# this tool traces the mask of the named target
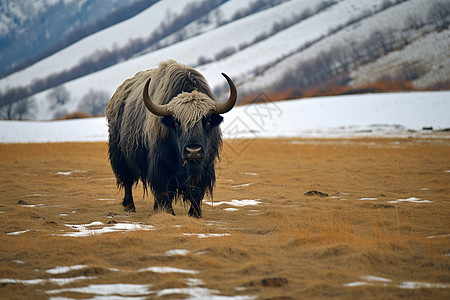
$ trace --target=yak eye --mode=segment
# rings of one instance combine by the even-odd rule
[[[171,116],[166,116],[162,118],[162,123],[166,126],[173,129],[176,129],[181,127],[181,124],[179,120]]]

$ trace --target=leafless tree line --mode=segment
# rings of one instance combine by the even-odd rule
[[[109,102],[110,96],[107,92],[99,90],[90,89],[80,100],[77,111],[86,116],[100,116],[105,114],[105,110]],[[20,120],[29,118],[33,118],[33,112],[36,108],[36,99],[33,97],[28,97],[10,104],[2,106],[0,109],[0,119],[16,119]],[[53,118],[58,119],[65,118],[70,112],[64,109],[64,105],[72,100],[69,91],[63,86],[58,86],[49,92],[46,99],[49,105],[49,109],[54,112]]]
[[[274,88],[280,91],[292,87],[297,87],[302,89],[306,89],[314,87],[323,87],[329,84],[332,79],[334,84],[346,85],[349,79],[346,73],[351,69],[357,66],[365,64],[378,58],[396,49],[400,49],[409,44],[414,36],[410,31],[386,27],[385,29],[373,31],[366,39],[360,41],[356,40],[352,40],[339,46],[334,46],[327,50],[321,52],[313,59],[301,62],[293,71],[287,72],[281,80],[276,84]],[[407,19],[409,29],[418,29],[426,25],[432,24],[436,30],[446,28],[450,23],[450,7],[442,1],[436,1],[434,5],[431,7],[425,20],[416,14],[411,14]],[[417,78],[423,74],[425,70],[421,67],[417,65],[404,65],[400,80],[412,80]]]

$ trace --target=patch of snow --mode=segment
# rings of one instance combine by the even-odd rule
[[[450,284],[438,283],[431,283],[411,281],[404,281],[399,284],[395,284],[392,280],[386,278],[375,276],[360,276],[360,280],[361,279],[366,281],[359,281],[348,283],[343,284],[344,287],[354,287],[370,285],[382,286],[387,287],[395,287],[404,289],[437,288],[450,288]]]
[[[51,283],[54,283],[61,286],[64,285],[75,282],[85,280],[91,280],[96,279],[96,277],[90,276],[76,276],[78,277],[68,278],[51,278],[47,280]]]
[[[241,184],[234,185],[230,186],[233,188],[240,187],[244,187],[249,186],[253,183],[245,183]]]
[[[14,263],[20,264],[24,264],[25,262],[21,260],[13,260]]]
[[[91,280],[96,278],[97,277],[77,276],[79,277],[67,278],[60,278],[38,279],[22,280],[18,279],[0,279],[0,283],[18,284],[31,285],[40,285],[48,283],[53,283],[61,286],[64,285],[78,281],[85,280]]]
[[[228,211],[237,211],[240,209],[234,208],[226,208],[223,210]]]
[[[217,295],[220,291],[199,287],[191,287],[187,288],[171,288],[157,291],[156,295],[160,297],[163,296],[173,295],[180,294],[184,294],[190,297],[186,299],[196,300],[207,299],[235,300],[249,300],[256,299],[256,296],[248,296],[244,295],[240,296],[221,296]]]
[[[403,199],[399,199],[392,201],[388,201],[388,203],[398,203],[402,202],[417,203],[432,203],[432,201],[428,200],[420,200],[419,198],[413,197],[409,197],[411,198]]]
[[[13,232],[7,233],[5,234],[8,235],[18,235],[23,234],[30,231],[30,229],[25,229],[27,230]]]
[[[138,272],[144,272],[163,273],[172,273],[191,274],[197,274],[200,272],[199,271],[183,269],[171,267],[149,267],[147,268],[143,268],[138,270]]]
[[[357,282],[352,282],[343,284],[344,287],[357,287],[362,286],[371,285],[371,283],[360,281],[355,281]]]
[[[71,175],[75,173],[84,173],[88,171],[85,170],[72,170],[74,171],[62,172],[58,172],[55,174],[60,175],[68,176]]]
[[[144,225],[136,223],[119,223],[113,224],[109,226],[106,226],[101,222],[93,222],[89,224],[76,225],[70,224],[65,224],[65,226],[69,227],[77,231],[71,232],[67,233],[57,234],[58,236],[75,237],[85,237],[107,233],[118,232],[136,231],[145,230],[143,231],[150,230],[154,230],[154,226],[150,225]],[[104,226],[104,227],[97,229],[88,229],[92,226]]]
[[[187,278],[183,281],[185,281],[187,285],[192,286],[198,286],[204,284],[202,280],[201,279],[193,278]]]
[[[27,280],[13,279],[3,278],[5,279],[0,279],[0,283],[11,283],[15,284],[17,283],[26,285],[30,285],[45,284],[47,280],[43,279],[31,279]]]
[[[73,270],[79,270],[83,269],[87,267],[87,265],[75,265],[71,266],[59,266],[49,269],[46,270],[47,273],[52,274],[63,274]]]
[[[440,283],[432,283],[420,282],[410,281],[406,281],[397,286],[400,288],[407,289],[412,289],[431,288],[450,288],[450,284]]]
[[[165,252],[165,255],[168,256],[184,256],[190,253],[191,251],[184,249],[172,249],[174,250],[169,250]]]
[[[384,282],[392,282],[392,280],[385,278],[376,276],[372,276],[368,275],[370,276],[360,276],[361,279],[369,281]]]
[[[71,292],[76,293],[81,293],[98,295],[105,296],[110,296],[112,297],[117,295],[124,296],[136,296],[149,295],[154,293],[150,289],[151,285],[145,284],[93,284],[88,286],[82,287],[48,290],[45,292],[48,294],[55,294]],[[133,297],[133,299],[144,299],[147,297]]]
[[[435,238],[443,238],[450,237],[450,234],[445,234],[443,235],[429,236],[426,238],[432,238],[430,239]]]
[[[183,233],[184,236],[195,236],[199,238],[204,238],[221,237],[230,236],[230,234],[226,233],[219,234],[209,233],[205,234],[187,233]]]
[[[20,206],[27,207],[43,207],[46,205],[44,204],[25,204]]]
[[[204,200],[203,202],[209,205],[214,206],[216,205],[219,206],[224,204],[238,207],[258,205],[258,204],[263,203],[258,199],[252,200],[248,199],[240,200],[234,199],[230,201],[211,202]]]

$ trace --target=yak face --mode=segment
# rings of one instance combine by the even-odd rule
[[[203,117],[194,124],[193,124],[188,128],[181,123],[181,121],[174,116],[166,116],[162,118],[162,123],[171,131],[171,135],[176,146],[180,157],[184,165],[188,164],[188,167],[193,167],[196,165],[201,164],[208,154],[207,152],[210,147],[211,138],[211,134],[218,125],[222,122],[223,118],[222,116],[215,114],[211,114]]]
[[[211,142],[217,142],[217,138],[210,138],[216,131],[217,126],[222,122],[223,118],[218,114],[211,113],[215,107],[215,101],[210,98],[205,94],[195,90],[190,93],[184,92],[172,99],[169,103],[167,108],[171,115],[162,117],[162,124],[168,128],[173,144],[179,154],[180,161],[183,167],[187,168],[188,173],[200,173],[205,160],[209,163],[211,160],[215,159],[215,155],[209,151]]]
[[[217,127],[223,119],[220,114],[226,113],[232,109],[236,103],[237,99],[237,92],[235,84],[226,74],[222,73],[229,85],[230,89],[230,94],[229,99],[222,103],[218,103],[205,93],[200,92],[196,89],[188,88],[189,92],[182,92],[173,98],[166,104],[156,104],[150,98],[148,93],[151,77],[146,81],[143,91],[143,101],[149,112],[157,116],[162,117],[162,124],[168,128],[169,134],[165,139],[171,141],[170,151],[177,152],[178,160],[186,172],[189,178],[194,178],[194,181],[201,177],[202,172],[214,173],[214,169],[211,165],[218,154],[221,142],[220,131]],[[201,88],[201,90],[209,90],[209,88]]]

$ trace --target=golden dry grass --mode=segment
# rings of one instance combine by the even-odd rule
[[[151,196],[142,197],[142,188],[139,184],[135,190],[136,213],[124,213],[120,204],[122,192],[117,190],[107,158],[106,143],[23,144],[0,145],[1,180],[0,191],[0,294],[2,299],[46,299],[50,297],[89,298],[100,296],[99,292],[83,293],[67,289],[95,284],[133,284],[150,285],[147,292],[130,296],[157,299],[185,298],[190,293],[202,292],[191,287],[204,288],[203,292],[223,296],[254,296],[260,299],[338,298],[343,299],[450,299],[450,221],[449,198],[450,142],[446,139],[380,139],[328,140],[267,139],[259,140],[226,141],[217,173],[218,177],[214,199],[215,205],[203,204],[204,218],[199,220],[187,216],[187,209],[181,202],[175,206],[176,216],[153,212]],[[88,224],[96,221],[105,223],[90,229],[98,229],[126,222],[154,226],[153,230],[108,233],[86,237],[67,237],[58,235],[76,231],[66,225]],[[230,205],[217,203],[232,200],[260,200],[260,205],[237,207],[238,211],[229,211]],[[162,273],[140,270],[151,267],[172,267],[196,272],[180,273]],[[69,266],[85,265],[79,269],[55,275],[45,271],[58,266]],[[52,278],[75,278],[79,276],[90,277],[59,286]],[[390,202],[411,197],[431,201],[430,203]],[[183,249],[190,251],[184,255],[166,255],[166,250]],[[326,193],[329,197],[305,196],[310,189]],[[10,282],[5,279],[29,280],[47,279],[39,283]],[[30,206],[20,205],[17,201],[26,201]],[[217,234],[203,239],[198,235]],[[9,234],[27,230],[21,234]]]

